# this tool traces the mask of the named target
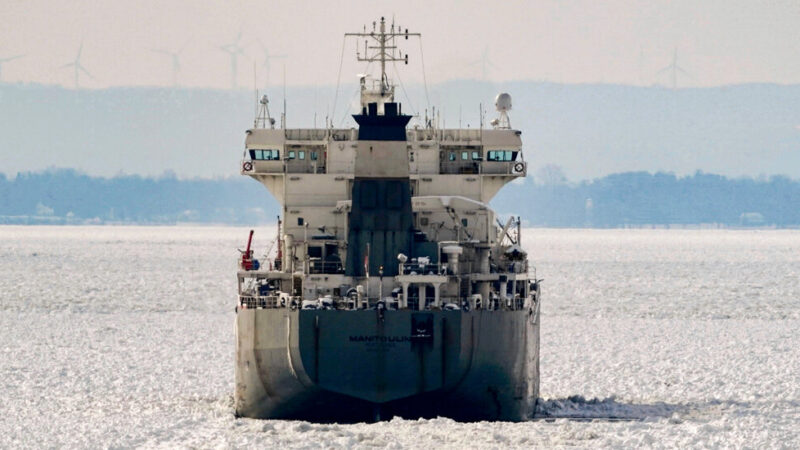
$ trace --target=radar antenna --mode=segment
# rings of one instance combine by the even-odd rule
[[[512,99],[509,93],[501,93],[496,96],[495,101],[496,110],[500,113],[500,117],[492,120],[490,123],[495,129],[510,129],[511,127],[508,113],[512,108]]]
[[[275,119],[271,118],[268,106],[269,102],[267,95],[263,95],[259,101],[259,110],[255,120],[254,127],[257,128],[267,128],[267,124],[271,129],[275,129]]]

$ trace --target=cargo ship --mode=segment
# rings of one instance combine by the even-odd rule
[[[416,117],[404,114],[386,70],[387,63],[408,63],[408,55],[397,48],[404,41],[422,37],[380,19],[368,30],[345,34],[359,40],[358,61],[381,63],[379,76],[360,75],[360,109],[352,115],[356,126],[290,129],[270,116],[267,97],[263,97],[253,128],[247,130],[240,173],[262,183],[283,208],[271,250],[261,258],[255,257],[250,238],[239,260],[236,329],[234,412],[241,417],[339,422],[376,421],[397,416],[410,419],[443,416],[462,421],[487,420],[522,421],[532,416],[539,389],[540,283],[523,247],[520,219],[514,216],[501,220],[487,204],[504,185],[527,174],[520,132],[510,126],[511,96],[503,92],[495,98],[497,117],[474,128],[443,128],[435,117]]]

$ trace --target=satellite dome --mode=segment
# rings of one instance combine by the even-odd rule
[[[495,104],[497,111],[502,112],[508,111],[512,109],[512,99],[509,93],[501,93],[496,96],[495,100]]]

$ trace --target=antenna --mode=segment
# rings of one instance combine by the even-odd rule
[[[265,93],[258,102],[259,104],[259,109],[256,118],[254,122],[254,128],[267,128],[268,124],[271,130],[275,128],[275,119],[271,118],[268,105],[269,105],[269,101],[267,96]]]
[[[258,118],[258,108],[259,98],[257,84],[257,75],[256,64],[254,60],[253,65],[253,70],[254,80],[253,78],[254,86],[254,95],[255,103],[254,102],[256,118],[257,116]]]
[[[242,35],[241,29],[234,41],[228,44],[222,46],[219,48],[230,56],[231,66],[231,89],[237,89],[238,61],[238,55],[244,55],[243,50],[245,48],[239,45]]]
[[[494,119],[489,123],[496,129],[510,129],[511,127],[508,113],[512,108],[512,99],[509,93],[499,93],[495,99],[495,104],[496,110],[500,113],[500,117],[498,119]]]
[[[95,79],[81,63],[80,60],[82,54],[83,42],[82,40],[80,44],[75,58],[73,62],[60,66],[59,69],[68,68],[73,68],[74,72],[74,83],[75,89],[79,89],[80,85],[79,84],[80,73],[82,72],[86,75],[93,79]]]
[[[357,51],[357,61],[372,63],[380,60],[381,68],[380,92],[381,98],[393,95],[393,88],[390,84],[386,72],[386,62],[403,62],[408,65],[408,55],[398,50],[395,40],[399,37],[403,37],[407,40],[410,37],[421,37],[421,33],[409,33],[408,29],[402,30],[392,22],[388,31],[384,17],[381,17],[378,29],[376,29],[377,22],[373,22],[373,31],[368,33],[365,31],[361,33],[346,33],[344,37],[361,37],[365,38],[363,55]],[[373,45],[369,45],[371,40]]]
[[[2,70],[3,64],[10,62],[17,59],[22,58],[27,55],[21,54],[17,55],[11,56],[10,57],[0,58],[0,82],[2,82]]]
[[[286,111],[287,107],[286,92],[286,68],[284,63],[283,70],[283,111],[281,119],[281,126],[284,130],[286,127]]]
[[[685,77],[693,78],[687,71],[680,67],[677,63],[678,56],[677,47],[674,49],[673,58],[671,64],[663,68],[657,72],[657,76],[670,71],[671,79],[671,86],[672,90],[677,89],[677,84],[678,72],[682,73]]]

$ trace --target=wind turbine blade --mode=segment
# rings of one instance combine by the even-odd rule
[[[673,67],[674,66],[670,65],[663,68],[656,72],[656,75],[660,75],[669,71],[673,69]]]
[[[23,57],[27,55],[24,54],[19,54],[21,55],[16,55],[9,57],[1,59],[0,58],[0,62],[4,62],[3,63],[15,60]]]
[[[692,75],[682,68],[678,66],[676,66],[675,69],[683,74],[688,77],[694,79],[694,78]]]
[[[75,63],[69,63],[65,64],[56,68],[57,69],[62,69],[71,67],[75,65]]]
[[[86,70],[83,66],[79,65],[78,64],[78,69],[84,73],[86,75],[92,79],[96,79],[93,75]]]
[[[80,59],[82,52],[83,45],[83,41],[80,42],[82,43],[80,43],[76,58],[76,61]]]

